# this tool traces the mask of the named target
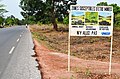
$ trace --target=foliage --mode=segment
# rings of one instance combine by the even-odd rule
[[[3,16],[4,13],[8,12],[5,8],[4,10],[5,5],[1,4],[0,5],[0,16]]]
[[[116,22],[115,21],[115,26],[120,26],[120,13],[116,14],[115,18]]]
[[[114,14],[120,13],[120,7],[116,4],[111,4],[108,6],[113,6],[113,10]]]
[[[71,4],[76,4],[76,1],[78,0],[44,0],[46,1],[40,0],[21,0],[20,4],[20,8],[21,7],[23,11],[21,13],[22,15],[28,23],[32,21],[35,21],[35,23],[40,22],[44,23],[42,24],[52,23],[54,27],[53,27],[56,31],[57,29],[57,25],[56,18],[58,22],[63,22],[64,18],[66,18],[66,15],[67,17],[69,13],[68,12],[69,8]],[[31,18],[32,16],[32,20]]]
[[[17,18],[16,18],[12,15],[10,16],[5,19],[5,24],[7,25],[11,25],[9,26],[14,25],[22,25],[24,23],[22,22]]]
[[[37,23],[38,25],[42,25],[43,23],[38,21]]]
[[[69,17],[67,15],[63,20],[64,25],[65,24],[69,24]]]
[[[52,23],[53,25],[53,27],[56,31],[58,27],[57,24],[57,23],[61,22],[60,23],[68,24],[69,22],[69,17],[68,19],[69,15],[68,17],[69,13],[68,12],[70,5],[75,4],[76,4],[76,1],[78,0],[43,0],[45,1],[41,0],[21,0],[20,5],[20,6],[23,11],[21,12],[22,16],[26,19],[24,19],[24,23],[32,24],[36,23],[41,25],[42,24],[47,24]],[[101,2],[96,5],[98,6],[113,6],[114,18],[114,25],[118,25],[116,26],[120,25],[119,20],[120,7],[116,4],[109,4],[106,2]],[[93,22],[92,20],[91,22]]]
[[[106,2],[101,2],[96,5],[98,6],[108,6],[108,3]]]
[[[96,5],[98,6],[113,6],[114,19],[114,25],[116,26],[120,26],[120,18],[119,20],[120,16],[120,6],[119,6],[116,4],[109,4],[106,2],[101,2]]]
[[[4,18],[3,14],[7,12],[8,12],[5,8],[4,10],[5,5],[1,4],[0,5],[0,25],[2,26],[4,23]]]
[[[0,25],[2,25],[4,21],[4,18],[2,17],[0,17]]]
[[[34,22],[41,20],[44,14],[45,7],[44,9],[45,5],[45,3],[44,5],[42,0],[21,0],[20,5],[20,6],[23,11],[21,13],[22,15],[28,23],[30,22],[31,22],[36,21]],[[28,21],[29,21],[29,22],[28,22]]]
[[[10,25],[10,26],[14,24],[14,20],[12,18],[8,17],[7,16],[5,23],[7,24],[5,25]]]

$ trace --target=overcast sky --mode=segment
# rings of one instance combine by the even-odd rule
[[[120,6],[120,0],[77,0],[77,3],[80,5],[95,5],[100,2],[107,2],[109,4],[115,3]]]
[[[19,6],[20,0],[2,0],[0,3],[6,5],[6,8],[9,12],[4,15],[8,16],[13,15],[18,18],[21,19],[23,18],[20,13],[21,10]],[[97,3],[105,1],[109,3],[107,4],[116,3],[120,6],[120,0],[77,0],[77,3],[80,5],[96,5]]]
[[[6,10],[10,11],[4,15],[8,16],[13,15],[18,18],[21,19],[23,18],[20,13],[21,12],[21,8],[19,6],[20,0],[1,0],[1,2],[0,3],[6,5]]]

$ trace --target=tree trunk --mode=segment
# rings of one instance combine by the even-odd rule
[[[58,27],[54,16],[52,18],[53,29],[57,31],[58,31]]]
[[[57,23],[53,23],[53,29],[56,29],[54,30],[58,31],[58,28]]]
[[[55,14],[54,10],[55,2],[56,1],[52,0],[52,11],[51,9],[52,13],[51,11],[52,15],[52,19],[53,29],[57,31],[58,31],[58,27],[56,21]]]

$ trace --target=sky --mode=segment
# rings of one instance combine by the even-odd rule
[[[105,17],[110,16],[111,16],[111,13],[101,12],[99,12],[100,15]]]
[[[79,16],[84,15],[84,12],[73,12],[71,13],[75,16]]]
[[[1,0],[0,3],[0,4],[4,4],[6,7],[4,8],[8,11],[10,11],[4,14],[6,16],[14,15],[16,18],[23,19],[22,15],[19,13],[22,11],[20,7],[19,6],[20,0]]]
[[[23,18],[21,14],[19,13],[22,11],[20,7],[19,6],[20,0],[1,0],[0,3],[1,4],[7,5],[6,6],[6,10],[10,11],[4,15],[7,16],[13,15],[17,18],[22,19]],[[97,3],[106,1],[107,2],[109,3],[107,4],[117,3],[120,7],[120,0],[77,0],[77,4],[82,5],[88,5],[93,6],[91,5],[95,6]]]
[[[94,7],[97,3],[102,2],[108,2],[106,3],[111,4],[116,3],[119,7],[120,5],[120,0],[77,0],[77,4],[82,5],[90,5],[90,6],[94,5]]]

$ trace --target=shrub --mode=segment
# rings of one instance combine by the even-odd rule
[[[67,15],[63,20],[64,25],[65,24],[69,24],[69,17]]]

